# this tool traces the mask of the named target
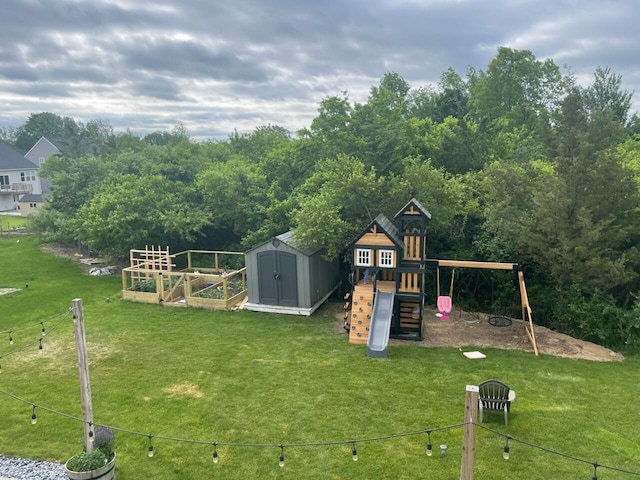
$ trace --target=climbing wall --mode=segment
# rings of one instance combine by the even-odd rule
[[[351,300],[351,308],[350,325],[349,342],[357,344],[366,344],[368,337],[371,320],[371,316],[373,308],[373,301],[374,295],[372,283],[355,286]]]

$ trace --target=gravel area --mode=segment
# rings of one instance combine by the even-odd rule
[[[0,456],[0,479],[21,480],[67,480],[68,478],[62,464],[54,462],[35,460],[5,456]]]

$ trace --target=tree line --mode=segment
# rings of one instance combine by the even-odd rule
[[[311,125],[293,134],[278,126],[262,126],[247,134],[234,133],[223,141],[194,142],[180,123],[172,132],[158,132],[142,137],[128,132],[116,135],[106,123],[97,121],[82,125],[53,114],[36,114],[16,130],[0,132],[0,136],[20,147],[42,134],[63,134],[76,140],[62,158],[48,158],[40,174],[55,186],[36,222],[46,239],[59,242],[78,242],[113,258],[127,258],[129,249],[151,244],[168,245],[174,251],[190,248],[219,249],[246,249],[294,227],[302,245],[326,247],[329,258],[344,255],[344,247],[380,212],[391,218],[412,196],[418,199],[433,215],[427,232],[429,257],[514,262],[524,265],[535,322],[608,346],[640,344],[640,251],[640,118],[630,112],[632,93],[621,89],[622,77],[605,67],[597,67],[589,86],[580,86],[571,72],[564,72],[550,59],[539,61],[530,51],[500,48],[485,70],[468,69],[463,77],[451,68],[443,73],[437,86],[413,87],[397,73],[387,72],[371,90],[366,103],[351,102],[348,92],[322,99]],[[465,289],[477,293],[467,299],[478,308],[518,309],[510,280],[497,276],[489,282],[468,272]]]

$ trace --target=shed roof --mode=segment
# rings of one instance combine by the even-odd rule
[[[322,247],[316,248],[318,247],[307,248],[301,247],[298,243],[293,230],[283,233],[272,238],[250,249],[247,253],[261,247],[266,244],[277,240],[283,243],[305,255],[310,256],[322,249]]]

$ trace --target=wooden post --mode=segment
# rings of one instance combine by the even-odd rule
[[[90,432],[93,427],[93,418],[91,390],[89,375],[87,350],[83,314],[82,301],[80,298],[72,300],[75,337],[77,350],[82,410],[84,423],[84,444],[87,452],[93,451],[93,444]]]
[[[464,428],[462,454],[460,480],[473,480],[474,476],[475,446],[476,438],[476,426],[478,411],[479,386],[467,385],[466,390]]]

